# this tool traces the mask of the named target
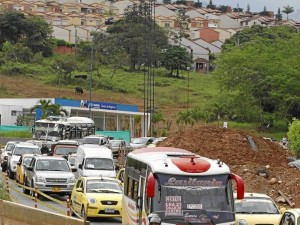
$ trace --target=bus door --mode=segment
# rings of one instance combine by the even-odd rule
[[[145,195],[145,177],[141,175],[140,174],[139,180],[138,197],[137,202],[138,220],[138,225],[146,225],[146,215],[145,211],[144,200],[146,196]]]

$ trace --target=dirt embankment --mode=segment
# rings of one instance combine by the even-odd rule
[[[202,156],[221,160],[229,165],[233,173],[237,174],[243,178],[245,182],[247,192],[255,192],[267,194],[276,201],[279,195],[278,192],[280,190],[296,204],[296,207],[300,207],[300,170],[296,168],[292,168],[288,166],[289,159],[292,155],[291,151],[282,147],[279,143],[264,139],[253,134],[241,130],[220,128],[212,126],[200,126],[178,132],[159,143],[159,146],[169,146],[181,148],[194,152]],[[253,149],[245,137],[251,136],[257,147],[257,151]],[[264,169],[267,173],[268,177],[258,175],[258,169]],[[287,204],[279,204],[288,207],[290,206]]]

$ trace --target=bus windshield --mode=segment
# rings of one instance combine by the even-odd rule
[[[175,222],[179,222],[177,219],[182,217],[199,218],[195,222],[200,224],[202,223],[218,223],[232,221],[234,220],[233,205],[231,182],[229,182],[228,175],[200,176],[189,176],[165,174],[156,174],[157,185],[156,186],[156,194],[152,202],[153,211],[158,213],[163,220],[163,221],[170,222],[176,218]],[[184,222],[188,218],[182,218]],[[202,221],[199,219],[203,216]]]

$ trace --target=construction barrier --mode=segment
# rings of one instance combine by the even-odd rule
[[[88,221],[64,215],[53,213],[39,209],[37,209],[8,201],[0,200],[0,224],[3,225],[58,225],[56,224],[63,225],[87,225],[91,224]]]

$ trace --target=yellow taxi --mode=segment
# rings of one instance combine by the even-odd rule
[[[25,154],[21,156],[17,164],[16,175],[16,182],[22,184],[24,184],[25,168],[26,167],[30,164],[31,159],[33,158],[34,154]]]
[[[280,210],[278,208],[272,198],[265,194],[253,193],[245,193],[244,198],[239,200],[235,198],[235,213],[237,225],[253,225],[260,224],[277,225],[281,216]]]
[[[300,225],[300,208],[293,208],[291,209],[287,209],[282,215],[279,222],[279,225]]]
[[[82,218],[93,217],[121,217],[122,209],[122,196],[123,190],[122,185],[120,181],[114,178],[100,177],[80,177],[77,181],[73,188],[70,201],[72,214],[75,212],[80,214]]]

